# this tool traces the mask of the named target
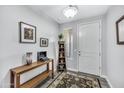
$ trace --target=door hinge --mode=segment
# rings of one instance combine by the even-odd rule
[[[101,70],[101,67],[99,67],[99,70]]]
[[[101,53],[99,53],[99,56],[101,56]]]
[[[101,42],[101,39],[99,39],[99,42]]]

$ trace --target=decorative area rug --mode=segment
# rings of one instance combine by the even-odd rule
[[[74,74],[67,73],[63,72],[62,74],[57,77],[58,78],[54,80],[48,87],[49,88],[100,88],[101,85],[100,84],[98,79],[97,78],[93,78],[85,76]]]

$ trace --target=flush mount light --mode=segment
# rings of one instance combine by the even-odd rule
[[[78,9],[77,6],[70,5],[64,9],[63,12],[64,16],[68,18],[72,18],[78,13]]]

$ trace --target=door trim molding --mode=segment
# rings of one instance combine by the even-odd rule
[[[105,75],[101,75],[101,77],[106,79],[110,87],[110,88],[114,88],[108,77]]]
[[[99,51],[100,55],[99,58],[100,56],[99,65],[99,75],[97,76],[101,76],[102,68],[102,45],[101,47],[102,41],[102,19],[98,19],[93,21],[84,22],[77,24],[77,64],[78,62],[77,69],[79,73],[79,57],[78,53],[79,47],[79,27],[82,25],[84,25],[98,22],[99,24]]]

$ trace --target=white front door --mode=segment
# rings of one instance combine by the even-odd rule
[[[79,25],[79,35],[78,33],[79,37],[79,65],[78,63],[79,72],[89,73],[92,74],[99,75],[100,73],[99,69],[100,67],[100,22],[94,22],[90,23]]]

